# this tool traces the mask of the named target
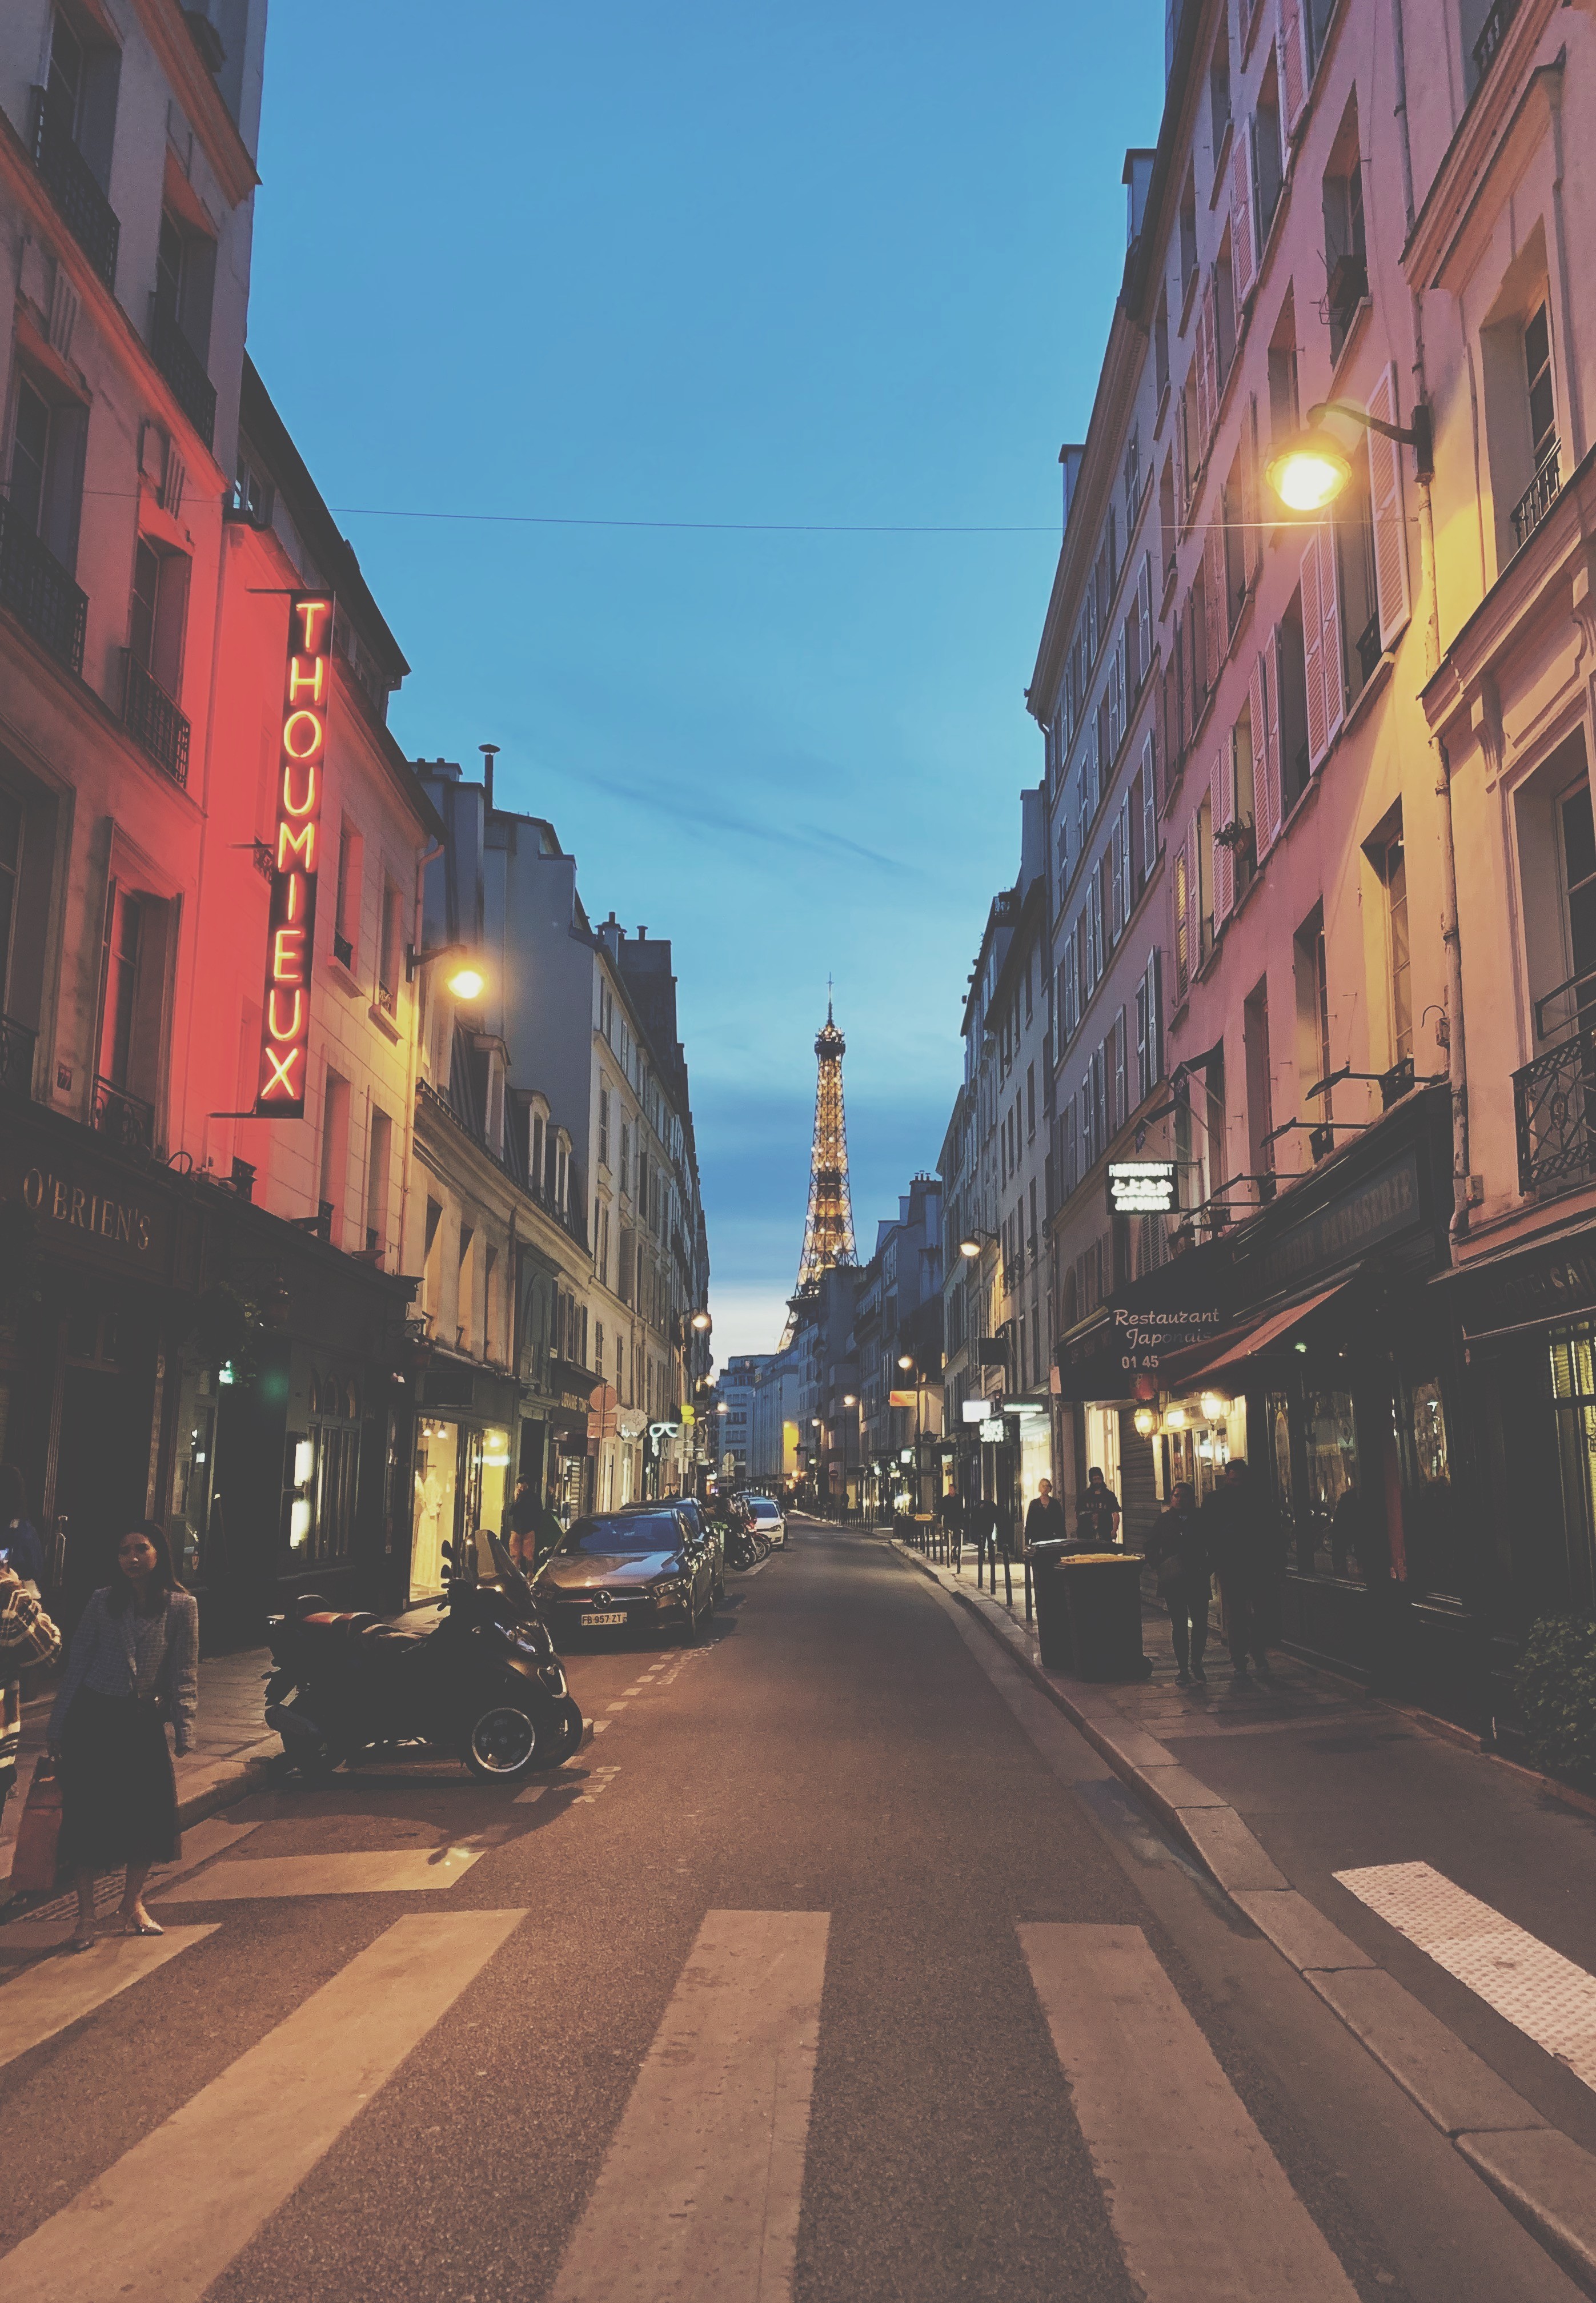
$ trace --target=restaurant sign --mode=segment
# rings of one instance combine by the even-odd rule
[[[260,1064],[255,1116],[298,1120],[305,1116],[310,1001],[334,603],[329,594],[294,594],[290,600],[289,635],[282,721]]]
[[[1106,1170],[1110,1213],[1119,1215],[1152,1213],[1169,1214],[1176,1206],[1176,1163],[1172,1160],[1133,1160],[1110,1162]]]
[[[1413,1228],[1421,1221],[1422,1211],[1417,1153],[1412,1147],[1385,1168],[1339,1194],[1316,1213],[1296,1225],[1262,1254],[1256,1266],[1262,1289],[1272,1289],[1355,1259],[1368,1248]]]

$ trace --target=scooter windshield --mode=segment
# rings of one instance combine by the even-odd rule
[[[521,1566],[514,1561],[498,1534],[484,1530],[494,1558],[497,1580],[513,1611],[525,1621],[536,1619],[537,1613],[529,1583]]]

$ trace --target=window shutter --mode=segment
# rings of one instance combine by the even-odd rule
[[[1407,623],[1411,611],[1403,501],[1401,454],[1397,443],[1371,432],[1367,437],[1381,641],[1382,649],[1389,646]],[[1394,425],[1398,420],[1397,373],[1394,365],[1388,367],[1366,406],[1371,417]]]
[[[1126,1011],[1123,1007],[1119,1009],[1113,1034],[1115,1056],[1112,1126],[1115,1132],[1125,1125],[1128,1113],[1127,1091],[1127,1041]]]
[[[1207,399],[1207,416],[1203,430],[1203,453],[1205,460],[1214,426],[1218,422],[1220,392],[1217,344],[1217,294],[1215,272],[1211,268],[1203,299],[1200,348]]]
[[[1118,738],[1122,740],[1127,730],[1128,697],[1127,675],[1127,656],[1131,645],[1129,619],[1122,628],[1115,662],[1115,676],[1117,688],[1119,721]]]
[[[1235,777],[1230,774],[1227,747],[1221,743],[1209,774],[1209,822],[1213,830],[1213,936],[1229,919],[1237,891],[1236,861],[1219,836],[1237,811]]]
[[[1148,965],[1149,1008],[1150,1084],[1155,1086],[1163,1076],[1164,1062],[1163,1059],[1162,975],[1161,951],[1155,946],[1151,953]]]
[[[1211,523],[1204,536],[1203,566],[1207,653],[1206,686],[1211,691],[1215,685],[1226,653],[1229,619],[1226,595],[1224,540],[1222,527],[1217,521]]]
[[[1303,16],[1303,0],[1282,0],[1279,36],[1279,75],[1283,104],[1283,127],[1288,139],[1294,136],[1305,108],[1309,83],[1305,27]]]
[[[1255,278],[1252,173],[1251,122],[1239,127],[1233,144],[1231,214],[1232,235],[1232,274],[1238,337],[1241,331],[1244,307]]]
[[[1338,600],[1338,577],[1336,529],[1332,521],[1325,520],[1318,529],[1318,549],[1320,605],[1323,629],[1322,674],[1323,684],[1326,746],[1332,742],[1343,721],[1345,700],[1345,685]]]
[[[1268,649],[1261,650],[1253,668],[1250,688],[1250,718],[1253,733],[1255,850],[1260,863],[1278,835],[1279,825],[1280,788],[1278,726],[1271,727],[1273,680]]]
[[[1262,464],[1261,456],[1257,398],[1254,393],[1250,399],[1247,423],[1248,456],[1246,460],[1244,500],[1243,562],[1250,585],[1261,573],[1263,553],[1263,526],[1262,518]]]
[[[1188,494],[1186,432],[1184,418],[1185,401],[1183,393],[1177,405],[1172,428],[1176,500],[1178,520],[1183,524]]]
[[[1138,603],[1140,629],[1138,659],[1140,679],[1144,680],[1151,671],[1153,657],[1152,620],[1153,614],[1153,563],[1151,553],[1144,554]]]
[[[1138,1104],[1147,1099],[1151,1087],[1149,1063],[1149,1017],[1148,1012],[1149,985],[1144,975],[1136,989],[1136,1100]]]
[[[1317,530],[1309,534],[1301,569],[1301,603],[1305,650],[1306,714],[1310,771],[1317,770],[1328,749],[1323,668],[1323,615],[1321,598],[1319,541]]]
[[[1157,823],[1154,742],[1150,731],[1144,739],[1142,762],[1143,862],[1144,876],[1150,876],[1157,856]]]
[[[1186,836],[1188,977],[1195,976],[1203,964],[1202,924],[1202,896],[1199,845],[1199,825],[1197,814],[1194,813]]]
[[[1133,873],[1131,805],[1128,789],[1122,797],[1119,821],[1119,845],[1120,881],[1119,907],[1122,924],[1128,921],[1133,903],[1132,883]]]
[[[1185,998],[1190,974],[1187,935],[1189,911],[1187,880],[1188,853],[1184,844],[1175,856],[1171,882],[1171,939],[1175,957],[1177,998]]]

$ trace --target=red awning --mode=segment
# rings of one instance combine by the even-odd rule
[[[1195,1389],[1251,1359],[1284,1337],[1350,1284],[1347,1279],[1260,1320],[1231,1335],[1214,1356],[1178,1379],[1181,1389]]]

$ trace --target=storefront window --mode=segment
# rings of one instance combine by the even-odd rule
[[[214,1467],[215,1411],[213,1400],[213,1373],[208,1368],[185,1370],[182,1384],[168,1534],[179,1578],[191,1586],[203,1577]]]
[[[1565,1499],[1567,1548],[1566,1573],[1568,1599],[1577,1607],[1589,1607],[1594,1596],[1596,1549],[1596,1352],[1590,1329],[1555,1339],[1550,1346],[1552,1391],[1558,1426]]]
[[[418,1427],[415,1457],[410,1596],[414,1600],[435,1594],[443,1588],[443,1545],[454,1535],[460,1456],[460,1426],[455,1421],[424,1416]]]
[[[1287,1530],[1291,1556],[1297,1559],[1299,1532],[1291,1444],[1291,1404],[1288,1395],[1279,1390],[1268,1394],[1267,1408],[1270,1450],[1277,1510]]]
[[[467,1433],[467,1531],[477,1544],[477,1573],[479,1579],[491,1580],[498,1571],[485,1533],[489,1531],[506,1539],[507,1483],[510,1458],[510,1432],[494,1426]]]
[[[1440,1384],[1428,1378],[1413,1385],[1408,1395],[1407,1419],[1411,1475],[1404,1506],[1404,1532],[1408,1581],[1415,1593],[1459,1597],[1458,1559],[1450,1480],[1448,1442]]]
[[[1299,1571],[1361,1582],[1367,1580],[1368,1533],[1364,1524],[1366,1499],[1362,1491],[1353,1400],[1347,1392],[1332,1390],[1308,1392],[1305,1400],[1306,1496],[1305,1524],[1298,1523],[1297,1558]]]

